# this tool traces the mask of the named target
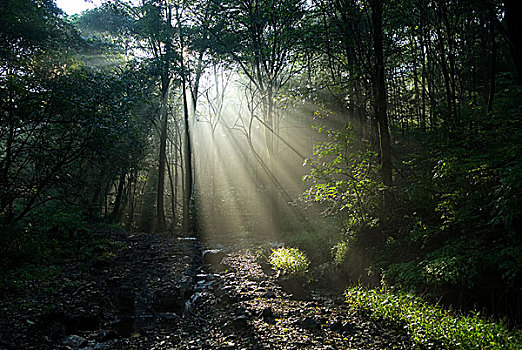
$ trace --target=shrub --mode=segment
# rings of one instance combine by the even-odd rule
[[[283,247],[278,249],[274,249],[269,257],[269,262],[274,268],[276,270],[280,271],[287,276],[303,276],[307,273],[310,262],[306,255],[297,248],[289,248]]]
[[[342,265],[346,260],[348,256],[351,242],[348,240],[342,240],[333,246],[331,252],[334,264],[338,266]]]

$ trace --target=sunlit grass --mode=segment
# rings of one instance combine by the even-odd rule
[[[403,328],[407,331],[415,345],[415,349],[522,349],[522,332],[509,330],[500,322],[493,322],[478,316],[466,316],[454,314],[437,305],[430,305],[419,298],[410,294],[373,289],[368,290],[358,287],[346,290],[346,300],[349,305],[356,310],[367,313],[374,319],[392,325]]]

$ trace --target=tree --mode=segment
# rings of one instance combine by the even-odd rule
[[[385,69],[383,53],[383,36],[382,19],[383,5],[381,0],[370,0],[370,4],[372,13],[373,39],[375,62],[375,79],[374,83],[375,105],[375,116],[378,127],[378,136],[381,161],[381,171],[384,185],[388,187],[392,187],[392,175],[391,152],[390,139],[387,114],[387,100],[385,74]],[[385,205],[388,209],[390,205],[389,188],[387,188],[385,194]]]
[[[3,34],[2,50],[6,53],[2,66],[1,95],[0,147],[2,156],[0,160],[0,181],[3,189],[0,195],[0,212],[1,222],[4,227],[19,225],[36,209],[55,203],[69,203],[82,210],[85,215],[101,215],[99,203],[108,196],[106,187],[119,178],[123,179],[128,172],[139,163],[144,147],[144,139],[147,131],[133,113],[133,109],[140,101],[143,82],[139,75],[124,68],[118,71],[106,71],[96,68],[87,68],[79,61],[75,60],[72,44],[81,52],[86,46],[77,32],[59,17],[60,13],[51,2],[31,3],[21,7],[22,13],[18,13],[20,3],[9,2],[4,9],[6,14],[5,21],[14,21]],[[24,25],[25,18],[18,20],[19,15],[24,15],[33,20],[35,27],[30,30]],[[121,210],[123,199],[120,192],[117,211]],[[101,179],[92,180],[102,173]],[[40,31],[33,32],[40,25]]]
[[[505,0],[505,14],[507,25],[507,37],[509,41],[509,45],[513,62],[515,66],[519,79],[522,80],[522,39],[520,34],[522,31],[522,24],[520,20],[520,16],[522,15],[522,5],[520,1],[512,0]]]
[[[276,107],[275,100],[279,92],[294,72],[294,65],[296,58],[296,51],[299,46],[299,33],[305,13],[305,2],[301,0],[286,0],[282,1],[266,0],[261,1],[243,0],[228,0],[221,3],[220,21],[214,28],[213,34],[221,45],[220,51],[227,54],[241,68],[241,72],[248,78],[255,90],[253,92],[261,99],[262,113],[261,119],[265,128],[265,135],[266,155],[268,159],[268,165],[265,169],[270,172],[269,176],[276,179],[278,175],[274,134],[277,130],[277,118],[274,111]],[[271,196],[272,226],[275,231],[279,231],[279,200],[277,183],[272,181]],[[233,13],[233,17],[226,14]]]

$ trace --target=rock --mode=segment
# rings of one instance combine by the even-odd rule
[[[232,304],[240,301],[240,297],[238,295],[229,293],[226,293],[222,295],[221,300],[223,303],[228,304]]]
[[[262,261],[260,264],[262,270],[267,276],[271,276],[275,275],[276,271],[273,269],[271,264],[265,261]]]
[[[274,298],[276,297],[275,293],[271,291],[269,291],[264,293],[260,296],[263,298],[268,298],[266,299]]]
[[[173,312],[182,315],[185,305],[185,300],[184,300],[181,288],[172,288],[168,290],[162,290],[158,291],[154,294],[153,301],[153,306],[154,310],[162,312]]]
[[[232,270],[231,266],[225,263],[222,262],[214,266],[214,270],[215,272],[222,273],[227,271],[231,271]]]
[[[69,335],[62,343],[66,348],[71,349],[79,349],[86,346],[88,342],[87,339],[81,337],[76,335]]]
[[[98,342],[106,342],[116,338],[117,336],[116,332],[112,330],[104,330],[106,331],[101,331],[101,332],[95,335],[94,339]]]
[[[277,282],[286,293],[292,294],[293,298],[299,300],[309,300],[311,297],[310,293],[305,289],[306,279],[302,277],[294,277],[286,278],[282,277],[278,278]]]
[[[261,311],[259,315],[261,316],[266,323],[273,324],[275,323],[276,316],[273,311],[271,307],[266,307]]]
[[[224,289],[218,288],[213,290],[215,296],[218,298],[222,297],[225,293],[226,292],[222,290]]]
[[[354,330],[354,326],[348,322],[336,321],[330,327],[331,330],[334,331],[342,333],[348,332],[352,332]]]
[[[161,313],[157,315],[161,318],[162,322],[163,325],[174,326],[176,325],[180,318],[176,313]]]
[[[134,318],[130,317],[124,317],[126,318],[116,319],[116,320],[109,323],[109,327],[117,334],[122,337],[128,337],[132,334],[133,334],[135,330],[134,325]]]
[[[208,281],[204,280],[199,280],[194,287],[194,289],[195,291],[210,290],[214,289],[213,284],[217,281],[213,280]]]
[[[215,249],[216,250],[207,250],[203,251],[202,256],[202,261],[203,265],[208,265],[212,266],[217,267],[225,257],[226,255],[223,251]]]
[[[240,317],[240,316],[244,316],[249,319],[252,317],[252,312],[248,309],[243,308],[245,307],[240,307],[235,310],[235,314]]]
[[[274,315],[273,311],[271,307],[266,307],[261,311],[260,316],[264,318],[270,317],[270,318],[274,317]]]
[[[244,315],[242,315],[235,318],[228,323],[228,326],[232,328],[237,331],[242,331],[247,329],[248,327],[248,317]]]
[[[321,328],[321,325],[315,320],[311,317],[307,317],[303,319],[299,319],[299,320],[295,322],[295,325],[305,329],[312,330],[317,330]]]
[[[65,322],[66,330],[70,333],[77,331],[95,331],[99,329],[100,321],[101,317],[97,315],[81,314],[75,315],[69,315],[65,317]]]
[[[134,294],[132,290],[128,288],[122,288],[117,291],[115,298],[116,298],[116,305],[120,313],[131,314],[133,313],[134,307]]]

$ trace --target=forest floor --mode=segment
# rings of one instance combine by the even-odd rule
[[[23,283],[21,287],[2,287],[0,305],[0,349],[252,349],[411,349],[412,345],[405,331],[374,322],[369,317],[352,311],[343,300],[342,293],[323,290],[295,290],[291,293],[279,283],[276,274],[259,261],[255,253],[255,246],[238,245],[235,238],[200,242],[192,237],[177,237],[171,234],[126,233],[118,230],[107,230],[98,234],[109,235],[115,244],[84,261],[70,261],[56,268],[56,273],[51,278]]]

